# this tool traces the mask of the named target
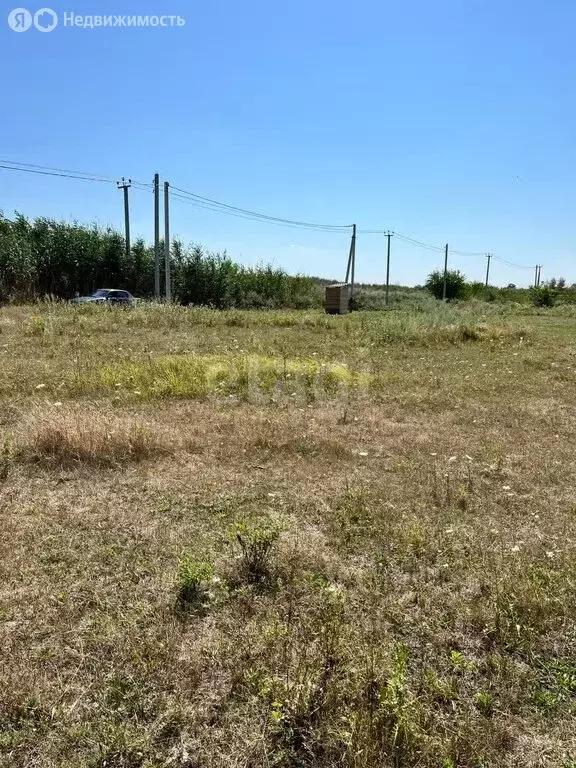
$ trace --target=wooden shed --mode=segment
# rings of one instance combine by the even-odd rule
[[[329,314],[347,314],[350,310],[351,285],[347,283],[340,283],[326,286],[325,291],[325,311]]]

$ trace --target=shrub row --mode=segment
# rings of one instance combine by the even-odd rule
[[[127,255],[123,236],[110,228],[61,222],[46,218],[38,218],[32,221],[17,213],[13,221],[0,216],[0,301],[31,301],[48,296],[63,299],[70,298],[77,292],[85,296],[100,287],[121,287],[140,297],[151,298],[154,288],[154,251],[141,239],[136,240]],[[211,305],[217,307],[280,307],[307,308],[321,305],[322,296],[317,281],[309,277],[287,275],[283,270],[271,266],[245,267],[234,262],[224,254],[208,253],[200,246],[185,247],[179,240],[174,240],[171,246],[173,287],[175,299],[185,304]]]

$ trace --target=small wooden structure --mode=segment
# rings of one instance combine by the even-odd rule
[[[325,311],[329,314],[347,314],[350,310],[351,286],[349,283],[339,283],[326,286],[325,291]]]

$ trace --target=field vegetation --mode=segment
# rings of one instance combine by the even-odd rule
[[[18,213],[10,220],[0,213],[0,304],[72,298],[77,292],[86,295],[101,287],[123,288],[140,298],[152,298],[154,289],[154,249],[140,238],[134,242],[127,255],[123,235],[112,229],[40,218],[30,220]],[[183,305],[200,305],[214,308],[317,309],[323,306],[325,284],[335,281],[312,277],[290,275],[280,268],[264,264],[250,268],[234,262],[226,253],[211,253],[198,244],[186,245],[176,238],[171,242],[172,288],[175,301]],[[451,301],[481,301],[549,307],[576,303],[576,285],[568,286],[563,278],[552,279],[538,288],[495,287],[468,281],[460,272],[450,270],[448,274],[446,298]],[[422,286],[411,288],[391,286],[388,306],[421,311],[431,310],[443,295],[443,271],[433,270]],[[364,310],[379,310],[385,308],[385,289],[380,285],[359,284],[355,296],[356,308]],[[161,294],[165,290],[161,274]]]
[[[574,768],[576,764],[576,550],[575,525],[576,308],[566,305],[547,307],[473,300],[441,305],[421,291],[406,291],[389,312],[362,311],[336,318],[314,308],[299,311],[219,309],[144,304],[125,309],[42,302],[0,309],[0,511],[2,529],[0,567],[0,765],[9,768],[381,768]]]

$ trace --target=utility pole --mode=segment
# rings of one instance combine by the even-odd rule
[[[490,262],[492,257],[492,253],[488,253],[487,255],[486,253],[487,263],[486,275],[485,286],[485,300],[489,299],[488,298],[489,276],[490,266]]]
[[[536,265],[535,270],[535,274],[534,287],[536,288],[540,286],[541,280],[541,270],[543,265]]]
[[[350,304],[352,311],[354,308],[355,282],[355,262],[356,240],[356,224],[353,224],[353,231],[351,245],[351,283],[350,300]]]
[[[351,266],[352,262],[352,255],[354,242],[352,238],[349,251],[349,255],[345,280],[345,284],[349,282]]]
[[[444,268],[443,289],[443,293],[442,300],[446,302],[447,290],[447,282],[448,260],[448,251],[449,247],[446,243],[445,250],[445,261]]]
[[[154,187],[154,296],[157,301],[160,297],[160,210],[159,187],[159,174],[155,172],[153,185]]]
[[[171,302],[171,273],[170,250],[170,235],[169,212],[169,182],[164,182],[164,203],[165,225],[165,294],[166,302]]]
[[[125,248],[127,257],[129,257],[131,252],[130,233],[129,204],[128,190],[131,185],[131,178],[127,182],[123,176],[122,181],[117,183],[118,189],[122,189],[124,194],[125,235]]]
[[[386,281],[385,306],[388,307],[389,303],[389,283],[390,265],[391,237],[395,234],[389,231],[386,233],[387,241],[387,258]]]

